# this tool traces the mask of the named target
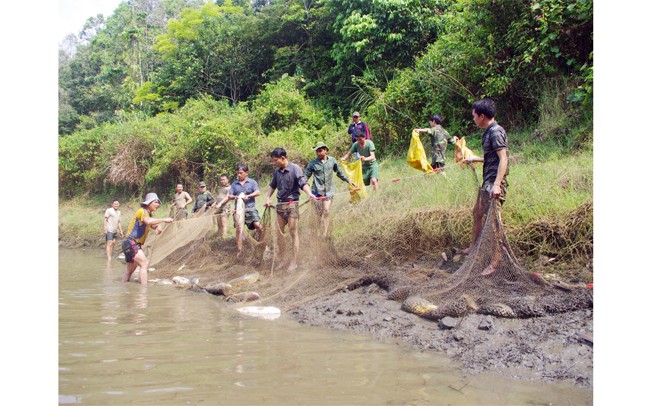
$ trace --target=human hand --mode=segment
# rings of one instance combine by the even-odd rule
[[[266,207],[270,207],[271,205],[271,199],[267,199],[263,206]]]
[[[490,193],[491,197],[495,198],[495,199],[500,197],[502,190],[501,192],[501,188],[499,184],[494,184],[491,189]]]

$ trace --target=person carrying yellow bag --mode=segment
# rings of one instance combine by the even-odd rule
[[[431,135],[431,143],[433,151],[432,161],[431,165],[434,170],[443,170],[445,163],[445,154],[448,143],[455,145],[458,140],[457,136],[452,136],[441,126],[442,118],[438,115],[429,115],[430,128],[426,128],[414,129],[419,133],[427,133]]]
[[[425,149],[420,139],[419,133],[417,130],[413,130],[411,138],[410,146],[407,155],[407,163],[412,167],[418,170],[422,171],[426,173],[434,172],[433,167],[429,163],[427,159]]]
[[[346,161],[352,153],[359,153],[359,159],[362,163],[362,169],[363,183],[366,187],[372,185],[374,191],[379,191],[378,178],[378,166],[375,154],[375,144],[370,140],[366,140],[366,134],[360,132],[356,137],[357,141],[352,146],[348,152],[341,158],[341,162]],[[352,180],[356,183],[356,179]]]
[[[356,185],[355,187],[348,183],[348,187],[350,192],[351,202],[355,203],[367,197],[367,193],[366,188],[363,181],[362,164],[362,160],[357,160],[351,163],[344,161],[340,162],[342,168],[344,172],[350,181]]]

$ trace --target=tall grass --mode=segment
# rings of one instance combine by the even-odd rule
[[[471,242],[472,208],[476,199],[478,184],[470,168],[461,169],[449,154],[444,173],[426,175],[408,166],[404,157],[385,158],[379,166],[380,192],[375,192],[368,188],[368,197],[357,204],[348,203],[347,186],[337,179],[338,194],[332,206],[332,238],[336,245],[345,249],[344,255],[359,257],[374,253],[394,262],[400,258],[431,257],[451,248],[463,248]],[[590,150],[573,155],[542,162],[514,163],[510,167],[507,200],[502,209],[502,218],[507,236],[520,261],[529,269],[533,269],[542,256],[559,258],[558,264],[575,279],[589,280],[592,272],[585,267],[593,257],[593,216],[592,212],[593,158]],[[104,243],[102,231],[103,213],[110,203],[77,199],[63,202],[59,206],[59,244],[69,247],[99,246]],[[121,200],[122,225],[125,230],[141,199]],[[169,203],[164,193],[158,192],[164,203],[154,216],[161,217],[169,214]],[[268,189],[266,176],[259,180],[263,196],[257,199],[258,210],[263,211],[264,195]],[[476,170],[480,183],[482,167],[478,164]]]

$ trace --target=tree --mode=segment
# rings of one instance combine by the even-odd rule
[[[67,58],[60,59],[59,68],[60,97],[64,104],[60,111],[60,135],[74,130],[74,126],[83,123],[86,128],[112,119],[117,111],[131,111],[138,108],[133,102],[137,89],[150,79],[152,74],[162,63],[159,56],[151,49],[158,35],[164,32],[164,27],[168,19],[177,15],[184,7],[202,4],[201,0],[130,0],[119,5],[111,16],[105,19],[103,15],[89,18],[77,38],[68,37],[61,46]]]
[[[160,55],[164,64],[156,73],[152,81],[156,92],[168,106],[181,105],[191,98],[196,98],[203,94],[207,94],[216,98],[225,97],[234,103],[247,98],[259,88],[261,73],[269,67],[270,49],[257,39],[258,27],[257,16],[245,14],[246,8],[232,5],[228,0],[221,6],[206,4],[199,10],[185,9],[178,20],[172,18],[167,25],[167,33],[159,37],[154,48]]]

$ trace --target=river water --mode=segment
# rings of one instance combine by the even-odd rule
[[[219,297],[187,291],[170,286],[144,286],[119,281],[125,265],[119,261],[107,262],[102,251],[60,250],[59,255],[59,404],[112,405],[136,404],[169,405],[519,405],[592,405],[592,390],[565,384],[549,384],[511,380],[491,375],[463,376],[452,362],[442,354],[421,352],[393,344],[376,342],[372,338],[301,325],[285,315],[275,320],[259,319],[239,314]]]

